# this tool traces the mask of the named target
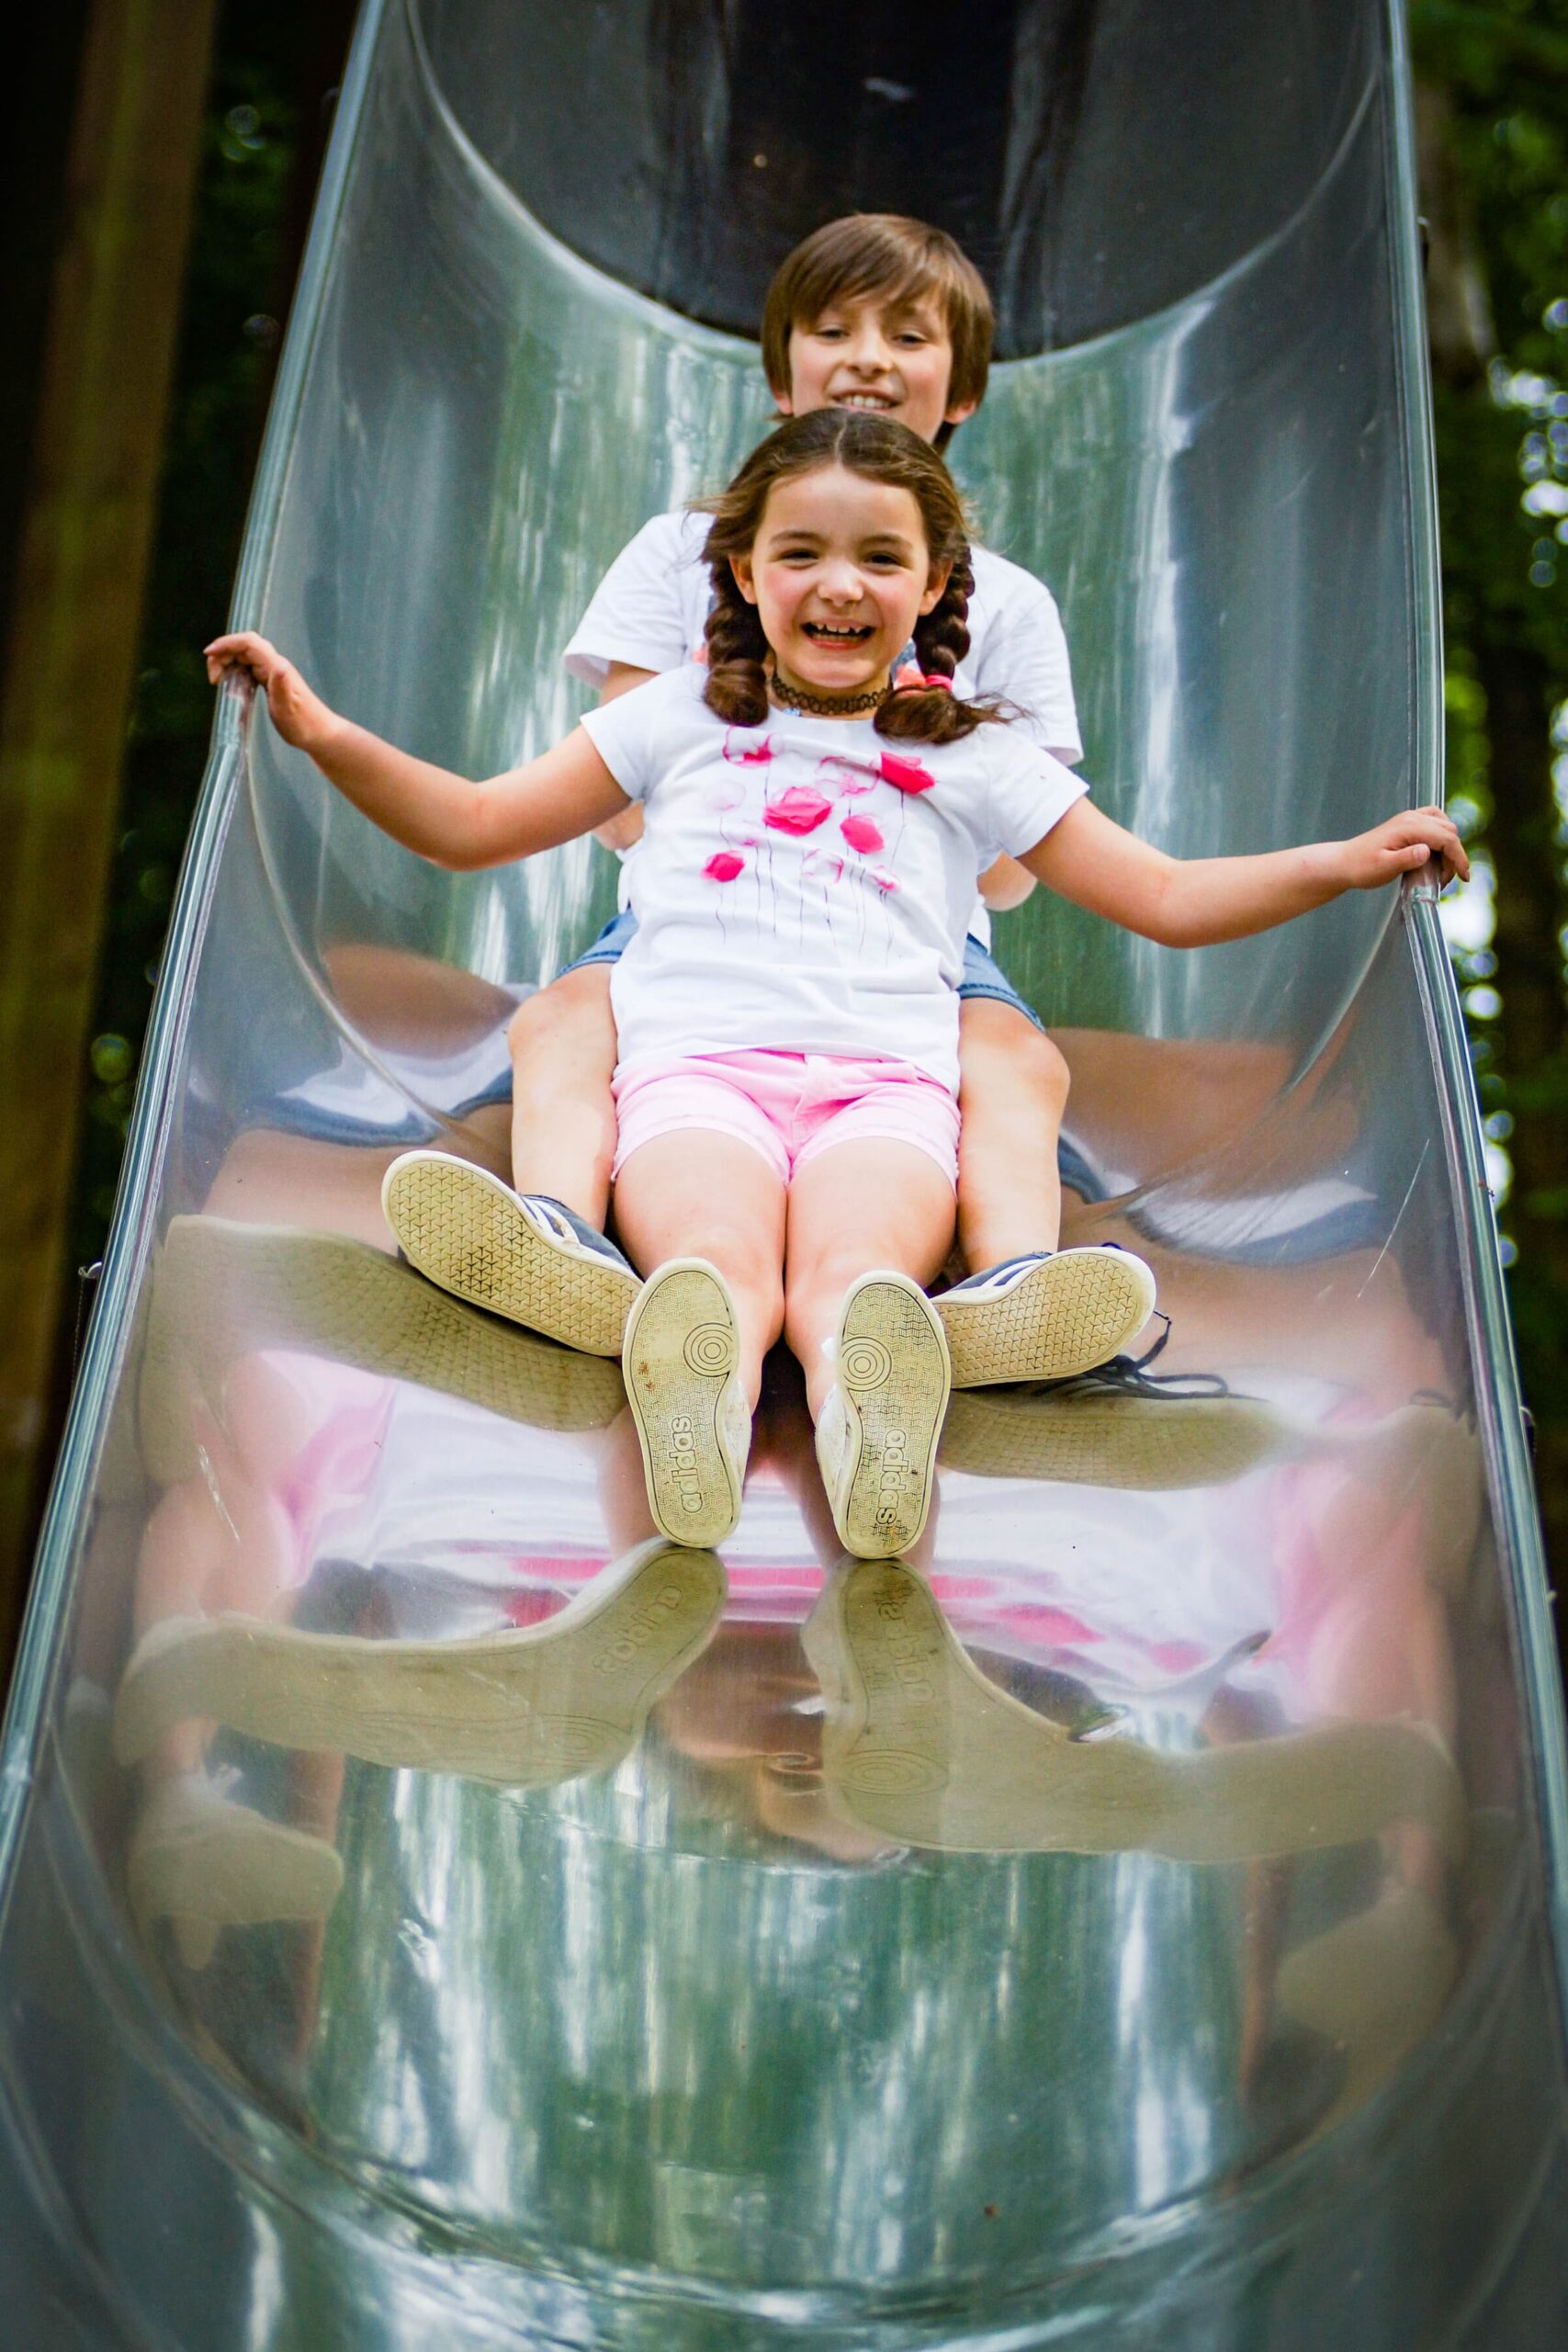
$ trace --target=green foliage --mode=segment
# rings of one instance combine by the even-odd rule
[[[1568,0],[1494,0],[1491,6],[1412,0],[1410,21],[1416,73],[1448,97],[1447,153],[1475,233],[1498,348],[1488,379],[1457,389],[1438,382],[1436,420],[1450,642],[1463,673],[1465,645],[1482,621],[1517,629],[1562,676],[1568,671],[1568,564],[1562,548],[1568,533]],[[1553,491],[1564,484],[1562,514]]]
[[[1450,153],[1472,205],[1501,351],[1511,367],[1556,374],[1568,356],[1568,311],[1551,324],[1545,317],[1568,283],[1568,0],[1491,0],[1491,5],[1453,5],[1453,0],[1412,0],[1409,17],[1416,75],[1448,94],[1452,114]]]
[[[1450,786],[1468,831],[1484,837],[1495,790],[1481,650],[1505,641],[1535,656],[1549,696],[1568,697],[1568,0],[1496,0],[1489,6],[1413,0],[1410,19],[1417,74],[1447,97],[1446,155],[1474,242],[1497,345],[1489,370],[1476,375],[1439,368],[1433,393],[1444,571]]]
[[[1450,349],[1435,352],[1434,408],[1445,599],[1446,698],[1450,789],[1462,825],[1496,868],[1496,941],[1457,953],[1487,1132],[1512,1158],[1516,1183],[1503,1211],[1521,1373],[1540,1431],[1539,1467],[1549,1540],[1558,1559],[1568,1556],[1568,1007],[1564,990],[1568,763],[1561,754],[1568,701],[1568,0],[1410,0],[1410,24],[1417,78],[1443,98],[1443,167],[1450,184],[1438,195],[1445,230],[1484,295],[1495,346],[1485,366]]]
[[[1568,567],[1557,525],[1568,518],[1568,486],[1558,514],[1554,486],[1568,483],[1568,0],[1495,0],[1489,6],[1413,0],[1410,19],[1416,74],[1448,96],[1447,154],[1473,228],[1498,346],[1488,379],[1456,389],[1438,381],[1436,419],[1450,645],[1463,672],[1465,645],[1482,622],[1516,628],[1562,676],[1568,668]]]

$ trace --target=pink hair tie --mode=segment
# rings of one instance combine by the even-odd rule
[[[897,675],[893,690],[897,693],[938,690],[953,693],[952,680],[939,674],[922,673],[917,665],[911,663],[905,666]]]

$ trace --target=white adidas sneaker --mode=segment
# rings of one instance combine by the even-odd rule
[[[650,1511],[660,1532],[679,1544],[708,1548],[730,1535],[739,1517],[744,1473],[751,1439],[751,1416],[735,1373],[739,1352],[734,1305],[718,1269],[698,1258],[669,1261],[643,1285],[626,1323],[622,1359],[623,1379],[641,1446]]]
[[[818,1458],[837,1532],[847,1551],[858,1557],[885,1558],[902,1553],[918,1541],[928,1518],[935,1458],[951,1386],[948,1347],[931,1303],[908,1276],[882,1271],[860,1278],[845,1295],[836,1342],[837,1382],[825,1401],[816,1434]]]

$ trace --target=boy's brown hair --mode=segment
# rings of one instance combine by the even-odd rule
[[[772,280],[764,303],[761,335],[763,369],[774,395],[787,394],[792,381],[788,343],[796,325],[811,326],[834,302],[878,296],[890,302],[935,296],[942,313],[953,354],[947,404],[982,401],[986,389],[994,332],[994,312],[987,288],[975,266],[950,234],[914,219],[894,214],[854,213],[831,220],[807,236],[784,260]],[[944,423],[935,436],[935,447],[944,449],[956,426]]]

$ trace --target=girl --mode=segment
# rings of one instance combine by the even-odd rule
[[[1413,810],[1350,842],[1237,858],[1179,862],[1142,843],[1090,807],[1081,781],[984,705],[958,700],[950,683],[964,650],[968,556],[962,506],[941,458],[905,426],[867,413],[825,408],[786,424],[754,452],[713,507],[708,666],[668,673],[591,714],[562,744],[520,769],[477,785],[404,754],[331,712],[265,639],[240,632],[208,648],[209,675],[242,666],[266,690],[273,721],[366,814],[411,849],[455,870],[493,865],[572,840],[639,800],[648,824],[633,882],[638,933],[615,972],[617,1227],[646,1282],[626,1327],[622,1362],[657,1526],[680,1542],[712,1544],[734,1527],[764,1352],[783,1331],[803,1366],[827,1493],[846,1550],[874,1557],[904,1552],[922,1532],[949,1382],[947,1345],[923,1289],[945,1260],[953,1227],[958,968],[977,873],[1005,851],[1061,894],[1167,945],[1193,945],[1246,936],[1440,856],[1450,874],[1467,870],[1457,831],[1438,809]],[[419,1152],[394,1163],[386,1184],[394,1228],[417,1264],[433,1227],[446,1227],[444,1262],[470,1260],[470,1295],[481,1295],[506,1245],[508,1187],[466,1164]],[[912,636],[919,667],[892,676]]]

